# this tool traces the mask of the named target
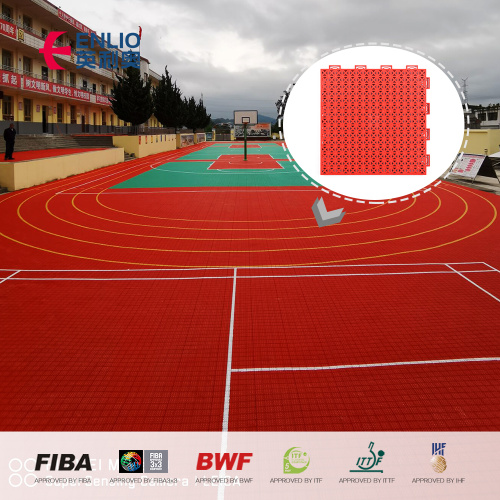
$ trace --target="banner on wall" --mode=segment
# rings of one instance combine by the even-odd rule
[[[271,123],[261,123],[258,124],[247,126],[247,137],[271,137]],[[235,125],[235,138],[244,138],[244,129],[243,125]]]
[[[194,145],[194,134],[182,134],[181,137],[181,147],[185,147],[189,146]]]

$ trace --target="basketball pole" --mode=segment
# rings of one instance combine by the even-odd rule
[[[245,162],[247,159],[247,123],[244,123],[244,160]]]

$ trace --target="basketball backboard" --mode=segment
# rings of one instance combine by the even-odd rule
[[[253,125],[258,123],[258,110],[234,110],[234,124],[236,125],[249,124]]]

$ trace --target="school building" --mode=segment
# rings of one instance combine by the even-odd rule
[[[118,61],[118,67],[112,70],[99,67],[98,51],[104,51],[100,46],[95,46],[96,64],[94,68],[77,67],[76,42],[77,33],[93,33],[90,28],[46,0],[9,0],[1,3],[0,34],[1,63],[0,74],[0,92],[3,92],[0,130],[5,129],[13,121],[19,134],[112,134],[127,133],[130,125],[118,119],[110,107],[110,92],[116,78],[114,71],[123,74],[121,64],[123,55],[120,49],[111,48],[106,42],[104,50],[114,53],[114,61]],[[71,46],[71,55],[54,54],[54,59],[64,70],[50,70],[46,64],[43,54],[39,53],[49,33],[54,31],[67,32],[56,40],[54,47]],[[150,69],[149,60],[141,56],[140,69],[144,78],[151,78],[154,87],[162,77]],[[144,126],[151,131],[161,126],[153,115]],[[117,42],[112,38],[112,45]]]

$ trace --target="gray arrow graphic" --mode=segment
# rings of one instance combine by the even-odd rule
[[[343,218],[345,214],[342,208],[328,212],[325,205],[323,198],[319,198],[313,203],[312,210],[317,222],[318,226],[322,227],[335,224],[340,222]]]

